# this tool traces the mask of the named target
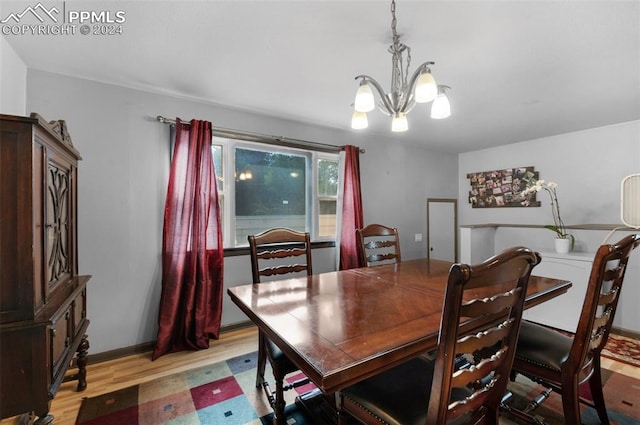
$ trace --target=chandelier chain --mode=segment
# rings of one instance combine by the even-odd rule
[[[397,29],[396,31],[397,21],[395,11],[396,7],[395,0],[393,0],[391,5],[392,23],[391,28],[392,26],[392,30],[394,45],[398,39]]]
[[[393,39],[392,44],[389,48],[389,52],[393,55],[392,62],[393,62],[392,77],[392,92],[402,94],[406,87],[411,60],[411,48],[401,43],[397,31],[396,5],[395,0],[392,0],[391,7],[392,21],[391,26]],[[405,67],[402,53],[406,50],[407,56],[407,62]]]

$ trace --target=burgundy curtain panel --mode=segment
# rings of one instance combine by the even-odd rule
[[[360,267],[358,259],[356,236],[355,229],[363,227],[363,214],[360,179],[359,154],[359,148],[354,146],[344,146],[345,156],[344,187],[343,194],[342,223],[340,241],[340,270],[343,270]]]
[[[211,149],[212,126],[210,122],[193,120],[189,123],[184,123],[177,119],[175,141],[164,213],[162,260],[162,289],[159,312],[157,341],[152,356],[153,360],[167,353],[186,350],[208,349],[210,338],[219,338],[222,310],[223,280],[223,251],[217,188]]]

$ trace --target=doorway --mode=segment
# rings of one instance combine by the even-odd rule
[[[441,198],[427,198],[427,258],[456,262],[458,261],[458,238],[457,199]]]

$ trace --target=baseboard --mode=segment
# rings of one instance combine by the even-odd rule
[[[117,349],[94,354],[89,351],[88,360],[88,364],[94,364],[117,359],[136,354],[140,354],[148,352],[152,352],[155,345],[155,341],[149,342],[132,346],[125,347]]]
[[[621,336],[622,336],[634,339],[640,340],[640,331],[635,331],[627,329],[612,327],[611,329],[611,333]]]
[[[132,355],[152,352],[155,346],[155,341],[140,344],[94,354],[89,353],[88,360],[88,364],[94,364],[117,359]],[[251,321],[246,321],[223,326],[222,325],[220,332],[221,334],[255,326]]]

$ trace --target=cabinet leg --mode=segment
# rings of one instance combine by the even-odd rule
[[[78,347],[77,351],[78,381],[77,387],[77,391],[84,391],[87,387],[86,374],[86,370],[88,354],[88,350],[90,346],[86,334],[82,339]]]
[[[14,418],[12,423],[16,425],[33,425],[36,419],[36,415],[33,411],[32,412],[26,413],[18,416]]]
[[[38,418],[33,424],[34,425],[53,425],[54,421],[54,416],[48,414]]]

